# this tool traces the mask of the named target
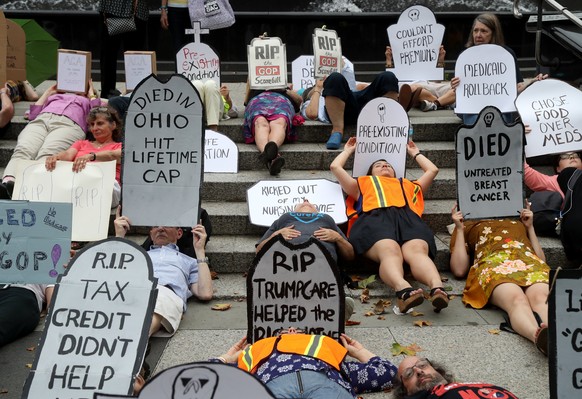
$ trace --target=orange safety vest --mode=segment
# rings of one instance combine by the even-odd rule
[[[284,353],[288,353],[315,358],[324,362],[335,368],[336,370],[341,371],[340,366],[348,351],[343,346],[333,339],[323,335],[291,334],[285,334],[279,337],[273,337],[262,339],[249,346],[242,351],[238,359],[238,367],[249,372],[254,373],[264,360],[268,359],[275,349],[279,352]]]
[[[421,188],[418,184],[403,178],[398,179],[384,176],[361,176],[357,178],[362,200],[362,211],[367,212],[375,209],[389,207],[393,206],[398,207],[405,207],[406,205],[421,218],[424,209],[424,201]]]

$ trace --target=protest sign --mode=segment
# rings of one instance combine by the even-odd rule
[[[261,399],[274,398],[269,389],[256,378],[239,368],[220,363],[197,362],[195,363],[183,364],[166,369],[155,375],[152,379],[148,380],[137,397],[141,399],[159,399],[163,398],[180,399],[190,398],[195,399],[219,399],[248,398]],[[110,395],[96,393],[93,399],[119,399],[128,398],[129,396]]]
[[[334,72],[340,72],[341,68],[342,53],[341,44],[341,40],[338,36],[336,31],[332,30],[328,30],[324,28],[316,28],[312,36],[313,38],[314,63],[315,77],[319,79],[328,76]]]
[[[294,90],[306,89],[315,85],[314,66],[314,57],[307,55],[302,55],[295,59],[292,63],[292,82]]]
[[[284,213],[294,211],[296,205],[301,203],[306,199],[317,207],[318,212],[330,215],[337,224],[346,223],[345,204],[342,190],[338,183],[325,179],[304,180],[261,180],[247,190],[247,201],[249,208],[249,217],[252,224],[263,226],[269,226]]]
[[[12,20],[6,20],[7,33],[6,64],[6,68],[7,79],[15,81],[22,81],[26,80],[26,36],[23,28]]]
[[[402,12],[396,25],[392,25],[387,28],[387,32],[393,56],[393,71],[400,81],[431,80],[442,80],[444,72],[443,67],[437,67],[440,46],[444,35],[445,27],[437,23],[434,13],[427,7],[420,5],[413,5]]]
[[[57,90],[61,92],[67,92],[83,94],[87,91],[91,68],[91,52],[58,49],[57,76]]]
[[[67,263],[71,239],[71,221],[72,207],[70,203],[55,203],[20,201],[0,201],[0,283],[43,284],[55,284],[58,275],[64,271],[63,265]]]
[[[517,95],[517,88],[515,59],[510,52],[501,46],[493,44],[483,44],[476,46],[469,47],[460,54],[455,65],[455,76],[460,78],[460,83],[456,90],[456,104],[455,113],[470,114],[478,114],[485,106],[494,106],[504,113],[516,111],[514,103]]]
[[[126,81],[126,90],[130,91],[134,90],[141,80],[152,74],[157,74],[156,57],[156,53],[153,51],[126,51],[124,54],[124,58]]]
[[[457,133],[456,142],[457,164],[457,192],[459,209],[463,212],[465,219],[478,219],[504,217],[517,217],[524,204],[523,177],[523,135],[524,129],[523,124],[505,125],[499,110],[493,107],[486,107],[481,112],[475,125],[471,127],[460,127]]]
[[[220,133],[208,129],[205,131],[204,152],[204,173],[238,173],[238,148],[234,142],[228,137]]]
[[[2,10],[0,10],[0,82],[5,82],[7,78],[7,65],[6,61],[7,53],[7,28],[6,19],[4,14]]]
[[[117,394],[128,394],[132,392],[132,384],[141,367],[147,343],[157,292],[150,258],[140,246],[127,240],[115,238],[98,242],[79,251],[58,281],[47,317],[46,324],[32,369],[26,381],[22,397],[34,399],[81,398],[92,398],[94,392]]]
[[[208,80],[213,80],[219,88],[220,86],[220,59],[214,50],[206,44],[202,43],[188,43],[182,47],[176,55],[176,62],[178,73],[184,75],[189,81],[198,80],[205,82]]]
[[[550,292],[548,308],[549,344],[550,398],[555,399],[567,399],[579,397],[582,387],[582,369],[579,355],[582,351],[582,270],[564,270],[550,270],[550,280],[554,286]]]
[[[54,171],[47,171],[44,162],[25,160],[19,161],[13,198],[21,200],[72,203],[72,241],[94,241],[107,237],[109,219],[115,175],[115,161],[105,162],[89,162],[82,171],[77,173],[72,171],[73,162],[57,161]]]
[[[260,339],[273,336],[273,332],[280,328],[296,327],[301,329],[307,334],[327,335],[337,340],[344,329],[344,313],[345,299],[343,287],[337,266],[329,253],[317,239],[311,238],[303,244],[295,245],[289,243],[279,235],[266,242],[255,258],[247,277],[247,304],[248,326],[247,340],[252,343]]]
[[[409,121],[407,113],[397,101],[383,97],[379,97],[368,102],[359,114],[357,124],[357,140],[352,175],[355,177],[365,175],[371,164],[380,159],[385,159],[391,164],[398,178],[405,176],[405,166],[409,128]]]
[[[122,194],[123,214],[129,217],[133,225],[142,226],[194,226],[199,222],[200,192],[203,172],[204,150],[204,131],[202,125],[202,103],[198,94],[191,82],[181,75],[174,74],[166,83],[162,82],[152,75],[140,83],[132,95],[125,122],[126,128],[123,152],[123,189]]]
[[[287,71],[286,48],[279,37],[260,37],[253,39],[247,47],[249,83],[251,89],[284,89],[287,85]]]
[[[525,157],[582,150],[582,115],[579,111],[579,107],[582,100],[582,93],[574,87],[562,81],[553,79],[547,79],[535,82],[526,88],[517,98],[515,102],[523,123],[531,128],[531,132],[526,135]]]

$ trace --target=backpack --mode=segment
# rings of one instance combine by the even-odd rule
[[[558,237],[558,233],[556,231],[556,227],[560,218],[560,212],[563,201],[559,192],[553,191],[539,191],[531,194],[528,201],[531,203],[530,208],[533,213],[533,224],[535,231],[538,236],[553,237]]]

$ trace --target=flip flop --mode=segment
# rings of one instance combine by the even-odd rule
[[[326,148],[330,150],[336,150],[340,148],[341,142],[343,136],[342,133],[338,132],[332,132],[326,144]]]
[[[396,292],[397,300],[397,305],[400,312],[404,314],[408,312],[410,309],[423,303],[424,299],[424,296],[422,292],[415,294],[411,293],[416,290],[411,287],[409,287],[402,290]]]
[[[445,292],[443,287],[436,287],[430,290],[430,294],[429,301],[432,303],[433,309],[437,314],[444,308],[448,307],[449,302],[449,298],[447,293]]]
[[[546,356],[547,356],[548,348],[548,327],[546,326],[540,326],[536,332],[535,337],[535,344],[539,351],[545,355]]]

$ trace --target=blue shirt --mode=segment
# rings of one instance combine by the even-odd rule
[[[187,299],[193,294],[190,289],[190,285],[198,282],[198,265],[196,259],[190,257],[180,252],[178,248],[175,244],[169,244],[161,247],[157,246],[152,246],[148,252],[152,262],[154,275],[158,280],[158,284],[166,286],[172,289],[184,302],[183,308],[185,312]]]

